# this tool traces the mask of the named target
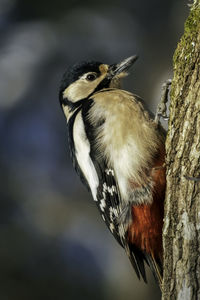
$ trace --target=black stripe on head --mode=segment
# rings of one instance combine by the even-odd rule
[[[99,68],[99,66],[103,64],[100,62],[96,62],[91,61],[87,62],[83,62],[76,64],[70,68],[67,72],[65,72],[62,78],[60,87],[59,92],[59,100],[62,107],[62,104],[65,105],[69,106],[71,110],[73,110],[81,105],[83,99],[81,99],[75,103],[66,98],[65,100],[63,97],[63,93],[66,88],[72,83],[79,79],[82,75],[90,72],[94,72],[99,76],[102,74]],[[106,77],[99,83],[99,84],[95,89],[87,98],[89,98],[96,92],[109,87],[111,79]]]
[[[110,78],[105,77],[99,84],[94,91],[90,96],[96,92],[101,90],[105,88],[109,88],[109,87],[111,80]]]
[[[99,69],[99,66],[103,63],[99,62],[90,61],[88,62],[82,62],[74,65],[68,69],[69,70],[65,72],[62,78],[60,88],[60,92],[63,92],[69,85],[77,80],[84,74],[90,72],[94,72],[98,74],[99,75],[101,75],[101,73]]]
[[[83,102],[87,101],[87,98],[79,100],[80,101],[74,102],[73,102],[69,100],[66,98],[62,98],[62,100],[60,100],[61,107],[63,103],[64,106],[68,106],[70,111],[71,112],[75,110],[77,108],[81,107],[83,103]]]

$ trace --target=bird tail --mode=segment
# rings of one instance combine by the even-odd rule
[[[153,254],[148,254],[147,256],[146,254],[146,259],[147,263],[149,266],[156,280],[159,284],[161,290],[162,290],[162,286],[163,272],[162,262],[161,259],[156,259]]]
[[[145,283],[147,283],[145,267],[144,261],[149,266],[153,274],[155,279],[158,283],[160,287],[160,288],[162,292],[162,282],[163,274],[162,259],[154,256],[153,253],[147,253],[144,251],[139,250],[139,249],[132,244],[133,245],[129,245],[129,247],[125,247],[125,249],[131,262],[134,269],[139,279],[141,278],[143,279]]]

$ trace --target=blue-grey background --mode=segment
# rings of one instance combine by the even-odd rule
[[[66,132],[66,123],[58,102],[59,81],[67,66],[81,60],[94,59],[107,63],[114,63],[134,54],[138,54],[140,58],[132,69],[131,74],[126,80],[124,87],[142,96],[150,109],[154,111],[159,99],[162,82],[172,76],[172,56],[183,29],[184,21],[189,12],[188,1],[176,0],[161,1],[157,0],[106,0],[99,1],[61,0],[54,1],[42,0],[0,0],[0,157],[0,184],[1,188],[0,217],[0,300],[101,299],[109,300],[160,299],[159,290],[149,273],[149,285],[138,281],[124,252],[112,237],[104,225],[90,196],[79,180],[72,167],[69,155]]]

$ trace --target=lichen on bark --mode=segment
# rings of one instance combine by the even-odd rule
[[[164,268],[163,291],[162,299],[200,299],[200,182],[198,179],[200,175],[200,0],[195,0],[184,28],[184,33],[178,45],[173,58],[174,68],[174,76],[171,88],[171,97],[169,127],[166,143],[167,188],[166,192],[165,207],[165,216],[163,232],[164,262]]]

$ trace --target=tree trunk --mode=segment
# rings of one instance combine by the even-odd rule
[[[171,97],[169,127],[166,143],[167,186],[165,204],[165,216],[163,232],[164,258],[163,300],[171,300],[200,299],[200,0],[194,0],[188,19],[186,21],[184,34],[179,43],[174,55],[174,76],[171,88]]]

